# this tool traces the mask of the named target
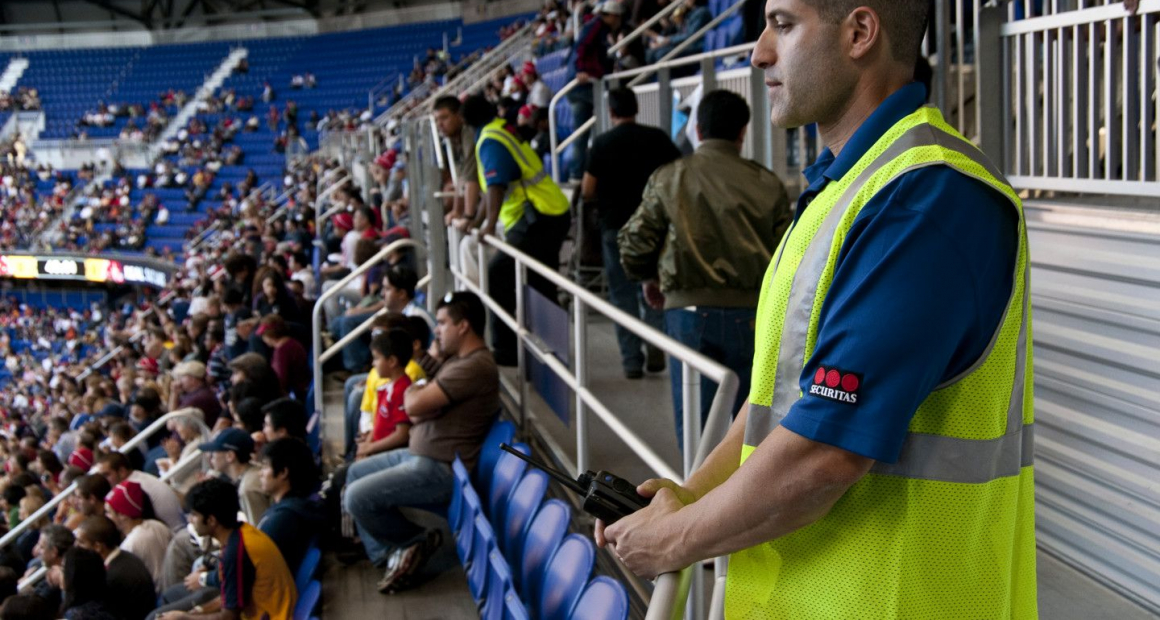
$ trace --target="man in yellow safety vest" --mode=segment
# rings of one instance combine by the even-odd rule
[[[1032,451],[1033,411],[1028,249],[1021,202],[999,170],[925,102],[926,88],[913,80],[928,11],[927,0],[766,0],[767,25],[753,53],[753,64],[764,71],[775,126],[794,127],[815,123],[826,149],[804,173],[810,184],[798,201],[794,222],[775,252],[760,292],[751,391],[726,437],[684,483],[651,479],[638,490],[654,497],[649,507],[606,528],[598,522],[596,536],[638,574],[650,576],[728,554],[725,618],[1032,618],[1037,616]]]
[[[486,188],[485,199],[487,218],[481,229],[483,235],[495,235],[498,223],[502,223],[504,241],[554,270],[558,268],[560,249],[571,224],[568,200],[546,171],[538,155],[503,118],[497,117],[495,106],[479,95],[467,98],[462,107],[463,118],[476,132],[476,158],[480,188]],[[488,294],[514,315],[516,302],[514,259],[500,251],[490,261],[488,267]],[[499,365],[515,365],[517,352],[514,332],[492,315],[493,353]],[[529,269],[528,284],[554,303],[556,299],[555,286]]]

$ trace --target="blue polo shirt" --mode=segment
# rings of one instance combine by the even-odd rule
[[[905,173],[874,196],[856,217],[839,255],[831,287],[821,309],[817,345],[799,380],[804,396],[793,405],[780,424],[799,435],[884,462],[896,463],[913,413],[936,387],[965,371],[984,353],[1003,318],[1011,292],[1018,247],[1018,218],[1007,198],[987,185],[944,166],[932,166]],[[827,148],[804,173],[810,185],[798,201],[795,222],[825,185],[841,178],[889,128],[924,104],[925,89],[915,82],[895,92],[861,125],[836,158]],[[858,392],[856,405],[809,393],[816,376],[834,372]]]
[[[504,145],[495,139],[487,139],[481,138],[482,142],[479,149],[479,165],[483,166],[485,183],[487,187],[498,185],[508,185],[521,179],[522,173],[518,163]]]

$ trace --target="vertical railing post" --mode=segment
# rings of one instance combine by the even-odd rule
[[[607,131],[610,126],[609,110],[605,90],[605,82],[601,79],[594,79],[592,83],[593,109],[593,116],[595,120],[595,125],[587,136],[581,138],[585,140],[589,140],[596,137]]]
[[[779,162],[775,163],[774,152],[784,153],[785,132],[772,127],[770,119],[769,101],[764,79],[764,71],[751,65],[749,73],[749,85],[751,112],[751,142],[753,146],[752,159],[775,172],[782,181],[789,179],[785,164],[785,158],[781,157]],[[780,135],[780,150],[773,145],[775,135]]]
[[[938,108],[945,114],[948,110],[948,102],[950,55],[950,8],[947,0],[935,0],[935,22],[936,33],[935,50],[938,66],[934,68],[935,94],[935,102]]]
[[[519,428],[525,428],[527,404],[527,354],[523,335],[517,329],[517,357],[518,389],[520,394],[519,409]],[[521,329],[526,329],[527,321],[525,286],[527,271],[523,262],[516,260],[515,294],[517,326]]]
[[[1006,149],[1003,142],[1005,133],[1004,128],[1010,119],[1010,110],[1005,108],[1004,93],[1010,90],[1005,85],[1002,63],[1002,39],[1000,31],[1003,8],[996,6],[987,6],[982,8],[978,21],[980,45],[976,48],[976,93],[978,112],[978,130],[981,150],[996,163],[1000,170],[1006,171]]]
[[[573,296],[573,311],[575,352],[574,358],[576,381],[580,389],[587,389],[587,307],[584,301],[577,296]],[[589,469],[587,408],[578,390],[575,395],[576,423],[576,439],[577,443],[576,462],[579,475]]]
[[[672,124],[673,102],[671,76],[671,71],[667,66],[658,70],[657,75],[657,81],[658,87],[657,94],[658,100],[659,128],[663,130],[666,134],[672,137]]]

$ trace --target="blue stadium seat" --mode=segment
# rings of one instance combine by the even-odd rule
[[[547,563],[551,559],[567,532],[571,518],[571,509],[565,502],[552,498],[543,504],[532,521],[525,536],[522,556],[518,564],[518,584],[523,600],[530,604],[539,600],[540,587]]]
[[[544,472],[532,468],[522,478],[510,495],[501,528],[504,532],[500,537],[500,546],[509,562],[516,562],[521,555],[524,537],[531,522],[542,502],[548,486],[549,478]]]
[[[525,461],[505,452],[499,457],[491,477],[486,508],[489,517],[493,523],[503,523],[508,498],[518,482],[522,477],[527,466]],[[530,450],[526,444],[516,443],[511,447],[524,454],[530,454]],[[502,530],[499,534],[502,541]]]
[[[541,620],[566,620],[587,582],[593,566],[595,557],[595,549],[593,543],[587,538],[574,533],[565,538],[549,562],[543,578],[537,616]]]
[[[622,584],[606,576],[597,576],[588,584],[577,601],[568,620],[626,620],[629,612],[629,601],[627,592]]]
[[[321,583],[316,580],[310,582],[305,589],[300,591],[297,603],[294,610],[294,620],[314,620],[311,615],[321,596]]]
[[[456,541],[456,549],[460,559],[466,568],[472,564],[472,552],[475,540],[474,523],[476,517],[483,515],[481,504],[477,494],[475,493],[474,488],[468,484],[462,487],[463,498],[460,508],[460,514],[458,527],[455,533]]]
[[[296,586],[299,592],[304,592],[312,579],[321,559],[321,552],[317,546],[311,545],[304,556],[299,567],[296,574]]]
[[[481,620],[502,620],[504,612],[506,594],[512,590],[512,578],[510,570],[505,560],[498,550],[492,550],[488,557],[488,577],[487,592],[481,612]]]
[[[528,611],[514,590],[506,593],[505,597],[504,614],[503,616],[504,620],[529,620]]]
[[[501,443],[512,443],[515,433],[515,425],[509,421],[497,420],[493,425],[483,443],[474,474],[474,482],[482,497],[486,497],[489,488],[487,484],[489,482],[496,463],[502,451],[499,447]]]
[[[494,530],[484,516],[480,514],[474,519],[473,533],[474,539],[472,543],[471,555],[472,559],[471,563],[467,570],[467,579],[470,591],[477,602],[481,601],[484,596],[488,570],[488,559],[490,552],[496,548]]]

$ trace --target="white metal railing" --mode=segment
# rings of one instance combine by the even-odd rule
[[[322,315],[325,302],[341,293],[344,288],[375,266],[387,259],[390,254],[405,248],[412,248],[423,252],[427,249],[419,242],[409,239],[400,239],[389,244],[356,268],[348,275],[335,283],[332,287],[322,293],[315,302],[312,314],[312,339],[313,375],[316,381],[314,395],[314,411],[319,414],[324,411],[324,391],[321,384],[323,362],[341,350],[340,343],[344,346],[353,339],[339,342],[324,351],[322,339]],[[312,421],[317,420],[317,415]]]
[[[998,108],[984,120],[1010,118],[1014,121],[1000,123],[1003,168],[1012,184],[1021,189],[1160,197],[1160,151],[1153,126],[1157,119],[1157,48],[1160,43],[1160,0],[1140,0],[1138,15],[1130,16],[1119,3],[1000,23],[996,19],[982,24],[982,36],[999,38],[996,53],[979,59],[991,60],[978,71],[989,83],[980,86],[980,93],[995,93]]]
[[[458,265],[452,265],[451,270],[457,287],[475,293],[495,316],[512,330],[518,338],[517,373],[519,384],[521,415],[526,416],[525,406],[528,401],[526,374],[529,352],[570,388],[575,397],[577,474],[589,469],[588,412],[595,413],[656,475],[682,483],[698,466],[726,433],[739,386],[738,376],[730,369],[658,331],[512,246],[491,235],[481,240],[478,247],[480,265],[487,265],[485,253],[487,246],[515,260],[515,282],[516,304],[514,316],[490,296],[486,269],[481,269],[478,286],[461,272]],[[587,345],[588,316],[590,311],[605,316],[682,364],[683,444],[684,472],[675,471],[652,448],[653,442],[631,430],[589,387]],[[529,271],[545,278],[572,298],[573,308],[570,319],[575,349],[572,369],[562,362],[531,333],[526,317],[524,291]],[[647,616],[649,620],[683,617],[685,598],[692,592],[692,609],[702,609],[703,573],[698,567],[691,567],[682,572],[663,575],[658,578]],[[700,388],[702,375],[718,384],[704,431],[701,427],[701,401]],[[724,558],[719,558],[716,569],[719,577],[724,578]],[[457,245],[459,234],[452,228],[450,244]],[[432,262],[443,259],[432,255]],[[719,580],[715,586],[723,587],[723,581]]]
[[[201,410],[196,408],[185,408],[163,415],[123,445],[118,451],[124,453],[136,448],[158,431],[166,427],[169,421],[178,418],[191,418],[197,421],[201,429],[203,439],[209,438],[210,430],[203,420]],[[0,538],[0,548],[4,548],[15,540],[41,518],[47,516],[52,510],[75,492],[77,487],[76,481],[49,500],[46,504],[22,521]],[[96,468],[95,463],[89,473],[95,472]],[[181,464],[185,463],[184,459]]]

